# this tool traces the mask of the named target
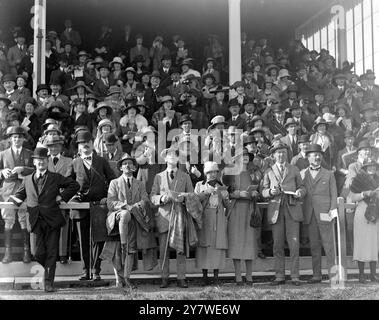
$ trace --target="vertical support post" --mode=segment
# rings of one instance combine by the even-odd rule
[[[45,51],[46,29],[46,0],[35,0],[34,7],[34,21],[33,25],[34,31],[34,44],[33,67],[33,76],[32,74],[33,82],[33,91],[34,93],[38,85],[45,82]]]
[[[232,84],[236,81],[241,80],[241,65],[242,67],[241,58],[241,17],[240,0],[228,0],[229,24],[229,83]]]
[[[344,274],[347,279],[347,255],[346,250],[347,252],[346,239],[346,229],[345,208],[345,201],[343,197],[339,197],[337,200],[338,212],[338,216],[340,224],[340,229],[341,235],[340,233],[341,245],[341,251],[342,252],[338,253],[341,257],[342,265],[344,269]]]

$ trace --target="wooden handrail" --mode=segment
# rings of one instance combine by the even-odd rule
[[[80,202],[69,202],[67,203],[61,203],[59,207],[61,208],[59,209],[89,209],[90,207],[90,203],[88,202],[78,203]],[[19,207],[17,206],[12,202],[0,202],[0,209],[15,209],[26,208],[26,204],[25,202],[20,206]]]

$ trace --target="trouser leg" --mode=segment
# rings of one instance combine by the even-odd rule
[[[93,252],[93,257],[91,269],[94,274],[100,274],[101,270],[101,263],[102,259],[100,257],[101,253],[103,249],[104,245],[105,242],[93,242],[92,246]]]
[[[4,238],[5,252],[4,256],[2,260],[2,263],[10,263],[12,260],[12,229],[6,229],[8,228],[4,229]]]
[[[89,211],[85,218],[77,222],[78,235],[79,235],[80,248],[81,258],[83,262],[83,267],[84,271],[89,273],[91,268],[90,263],[90,256],[91,252],[90,245],[90,220]]]
[[[48,227],[48,231],[47,233],[45,247],[46,245],[46,255],[45,268],[47,275],[45,279],[46,282],[50,282],[51,286],[52,285],[54,284],[54,280],[56,267],[56,262],[58,258],[59,245],[60,229],[61,228],[54,228]]]
[[[59,256],[67,256],[67,245],[68,241],[69,225],[69,217],[66,213],[65,210],[62,210],[66,221],[66,223],[60,230],[59,249]]]
[[[22,231],[23,239],[23,248],[24,252],[23,257],[23,262],[26,263],[30,263],[31,261],[30,242],[30,234],[26,228],[21,230]]]
[[[160,252],[159,257],[160,255],[160,261],[161,267],[162,273],[161,271],[162,278],[168,278],[169,276],[169,248],[167,248],[166,257],[165,261],[163,262],[166,246],[167,239],[168,235],[168,232],[164,232],[166,233],[160,233],[159,236],[159,248]]]
[[[292,280],[298,280],[299,278],[299,242],[300,244],[299,237],[299,222],[294,221],[288,214],[285,216],[286,222],[285,220],[286,237],[288,245],[290,250],[291,272],[291,276]]]
[[[180,280],[184,280],[186,277],[186,258],[185,254],[179,254],[178,251],[176,255],[177,269],[177,279]]]
[[[273,253],[275,260],[275,264],[276,280],[285,280],[285,253],[284,251],[285,233],[284,214],[281,209],[277,221],[272,227],[273,241],[274,241],[273,246]]]
[[[310,246],[312,258],[312,260],[313,278],[318,279],[322,279],[321,264],[321,239],[320,234],[315,216],[312,214],[311,220],[308,228],[309,232]]]
[[[331,279],[333,275],[332,272],[333,268],[336,264],[336,256],[335,239],[333,238],[335,234],[334,231],[334,227],[335,227],[334,223],[330,223],[326,224],[320,224],[318,225],[320,232],[322,245],[324,249],[327,260],[327,264],[329,277]],[[320,269],[321,267],[321,260],[320,262]]]
[[[252,262],[254,261],[250,260],[245,260],[246,268],[246,280],[248,281],[252,281],[252,268],[253,264]]]
[[[237,259],[233,259],[233,261],[235,272],[235,280],[236,282],[240,282],[242,281],[241,266],[241,260]]]

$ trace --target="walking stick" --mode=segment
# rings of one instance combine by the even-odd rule
[[[168,232],[165,246],[165,250],[163,259],[161,269],[163,270],[166,259],[167,252],[168,248],[170,232],[171,228],[173,212],[174,205],[174,201],[171,206],[170,212],[169,223]],[[174,191],[176,190],[177,182],[177,181],[175,182]]]
[[[71,258],[72,252],[72,241],[73,225],[73,220],[72,222],[70,218],[69,217],[69,222],[68,220],[69,226],[68,225],[69,233],[69,254],[68,263],[71,264],[72,260],[72,256]]]
[[[343,280],[342,269],[342,265],[341,248],[340,230],[340,226],[339,217],[337,214],[337,235],[338,253],[338,276],[339,282],[342,282]]]

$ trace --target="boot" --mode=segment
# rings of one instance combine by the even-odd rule
[[[12,255],[11,251],[12,245],[11,247],[12,234],[12,230],[10,229],[4,229],[4,238],[5,248],[5,252],[4,256],[2,260],[2,263],[6,264],[12,262]]]
[[[364,269],[365,263],[360,261],[358,261],[359,275],[359,282],[363,284],[367,283],[366,282],[364,271]]]
[[[372,261],[369,263],[370,267],[370,281],[375,282],[379,282],[379,280],[377,276],[376,275],[376,261]]]
[[[219,270],[218,269],[214,269],[214,285],[218,286],[219,284],[219,276],[218,278],[219,274]]]
[[[206,269],[202,269],[203,276],[202,281],[202,286],[207,286],[209,285],[208,274],[208,270]]]
[[[26,263],[30,263],[31,261],[30,243],[30,234],[27,229],[22,229],[23,238],[24,244],[24,249],[23,262]]]

